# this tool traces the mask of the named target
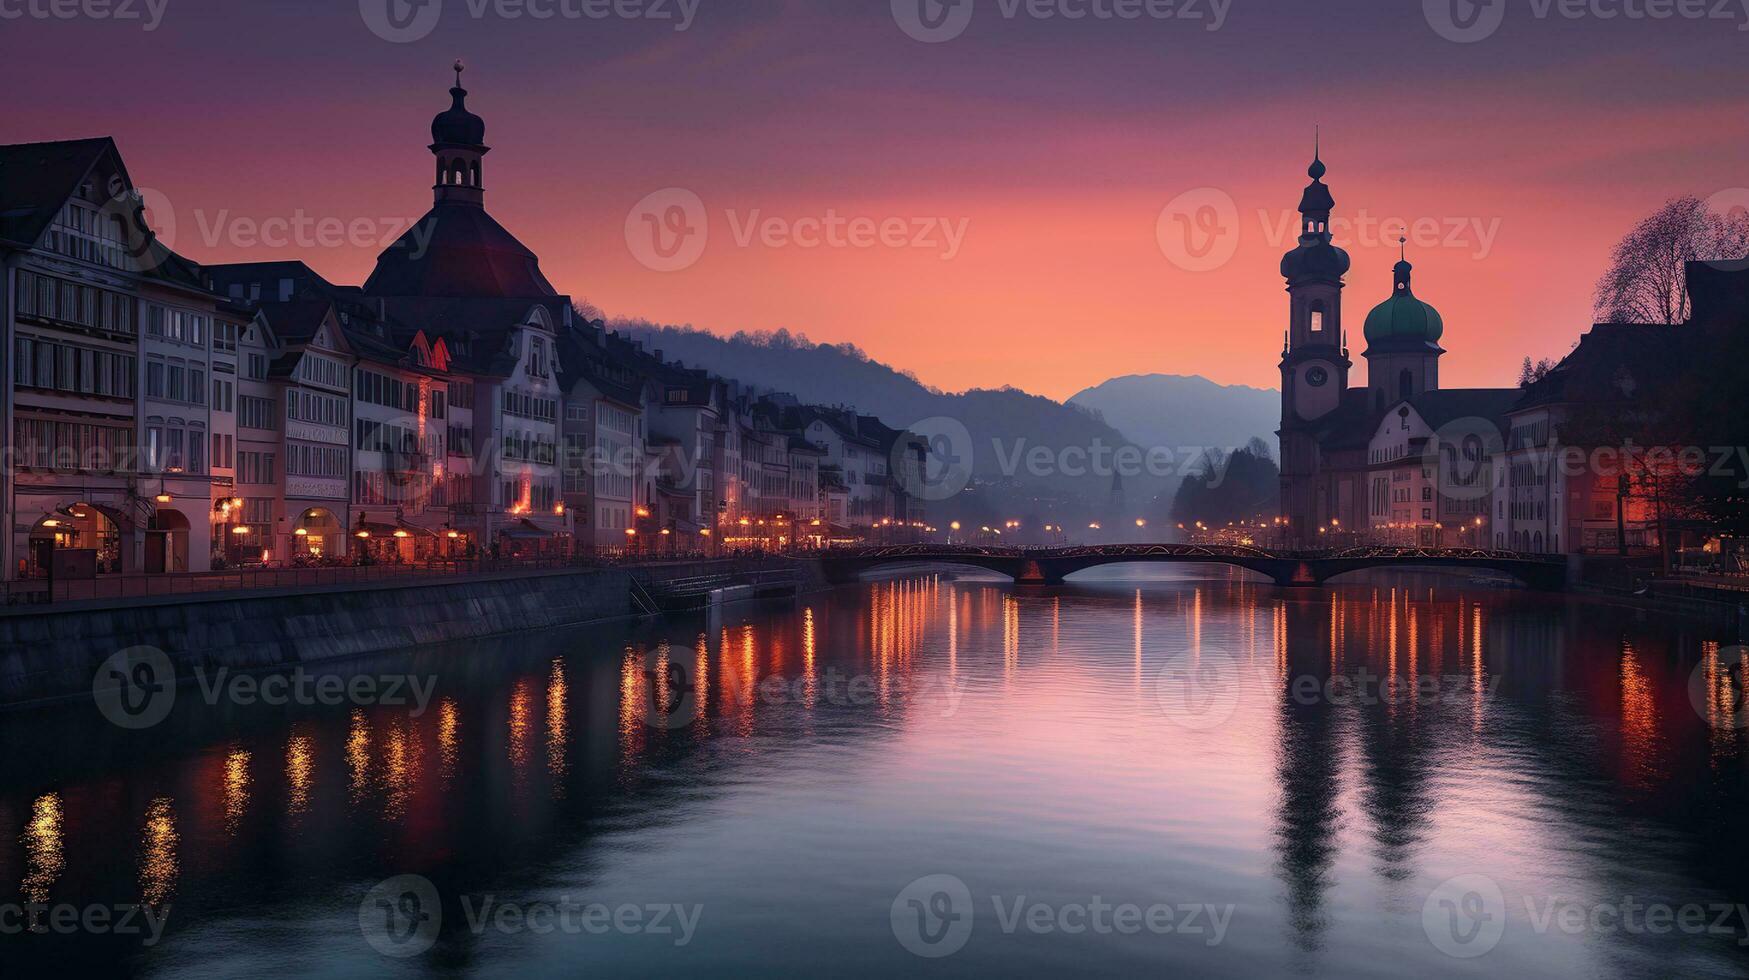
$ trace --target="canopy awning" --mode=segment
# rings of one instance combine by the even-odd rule
[[[514,540],[542,540],[554,537],[558,532],[543,528],[526,518],[522,518],[518,523],[499,528],[497,533]]]

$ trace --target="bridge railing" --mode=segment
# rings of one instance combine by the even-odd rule
[[[913,559],[917,560],[963,558],[1016,559],[1136,558],[1165,557],[1184,559],[1206,558],[1217,559],[1247,558],[1302,561],[1340,559],[1357,560],[1447,560],[1456,559],[1553,564],[1564,562],[1562,556],[1468,548],[1361,547],[1345,549],[1289,550],[1236,546],[1176,544],[1123,544],[1056,547],[1000,547],[965,545],[910,544],[880,547],[827,549],[819,554],[826,559],[871,561]]]

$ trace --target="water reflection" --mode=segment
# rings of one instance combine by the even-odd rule
[[[250,772],[249,767],[251,754],[240,746],[233,746],[226,756],[223,780],[223,802],[227,832],[233,834],[237,832],[249,803]]]
[[[554,658],[549,671],[546,704],[547,738],[547,766],[555,797],[563,796],[563,782],[567,767],[568,735],[567,701],[568,691],[563,658]]]
[[[288,738],[285,763],[285,776],[287,787],[286,807],[288,815],[294,818],[302,816],[309,809],[309,796],[314,774],[314,765],[312,741],[308,736],[295,734]]]
[[[1673,895],[1695,900],[1749,896],[1749,861],[1735,820],[1749,802],[1741,743],[1742,655],[1703,627],[1548,597],[1388,583],[1298,594],[1245,583],[1131,584],[1047,592],[933,577],[881,583],[724,617],[416,652],[413,665],[441,679],[433,711],[361,706],[284,718],[195,717],[144,744],[103,732],[81,753],[51,749],[0,779],[0,814],[18,814],[0,858],[0,884],[31,900],[140,900],[177,907],[164,951],[133,952],[141,971],[265,969],[294,954],[313,972],[364,973],[384,964],[332,924],[357,914],[340,900],[396,873],[423,873],[457,894],[555,890],[698,902],[719,910],[708,958],[730,973],[831,962],[851,973],[913,969],[883,912],[897,889],[923,873],[955,872],[980,893],[1232,901],[1242,909],[1226,948],[1210,952],[1172,943],[1116,947],[1134,969],[1240,976],[1279,972],[1338,975],[1451,968],[1420,931],[1422,898],[1452,873],[1486,873],[1510,894]],[[685,966],[646,944],[485,937],[448,926],[435,956],[453,972],[544,975],[580,961],[612,974]],[[1608,936],[1595,956],[1534,936],[1506,942],[1490,958],[1499,969],[1549,973],[1646,973],[1676,962],[1727,973],[1749,964],[1728,938],[1675,958],[1657,936]],[[1232,670],[1232,717],[1210,730],[1179,727],[1154,694],[1159,670],[1181,657]],[[983,934],[955,965],[980,972],[1059,973],[1085,967],[1114,948]],[[274,930],[233,928],[244,907],[275,918]]]
[[[142,903],[155,908],[164,908],[174,896],[179,875],[178,848],[179,842],[173,801],[168,798],[159,798],[151,802],[146,813],[140,846],[138,880]]]
[[[63,851],[64,816],[62,798],[53,792],[36,799],[32,806],[29,820],[22,837],[26,863],[22,890],[26,902],[43,903],[49,900],[50,890],[65,868],[65,857]]]

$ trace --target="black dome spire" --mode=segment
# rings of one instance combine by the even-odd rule
[[[464,103],[467,92],[461,85],[461,73],[465,67],[460,60],[455,63],[456,83],[450,91],[452,98],[452,107],[433,118],[431,130],[434,143],[467,146],[479,146],[484,144],[485,124],[483,119],[467,110]]]

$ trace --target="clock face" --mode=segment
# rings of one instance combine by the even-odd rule
[[[1306,373],[1306,379],[1309,384],[1314,387],[1321,387],[1328,383],[1330,377],[1328,371],[1322,367],[1313,367]]]

